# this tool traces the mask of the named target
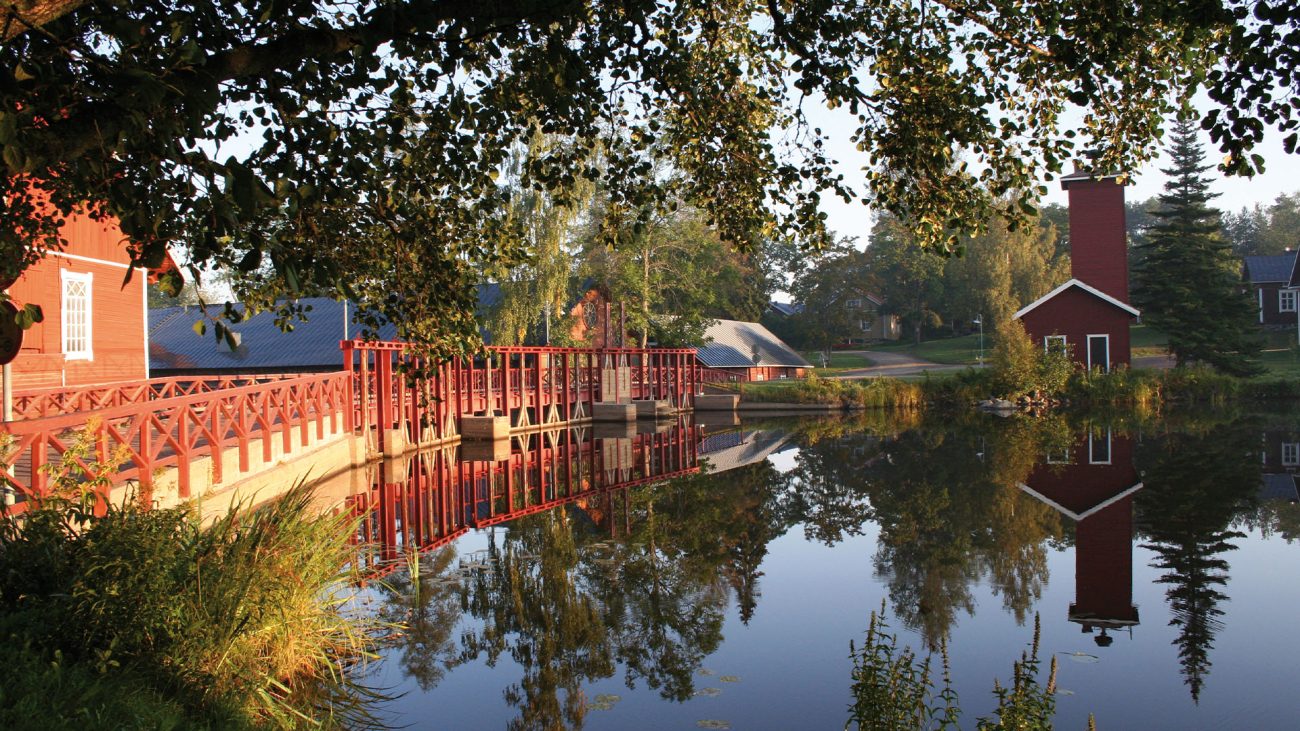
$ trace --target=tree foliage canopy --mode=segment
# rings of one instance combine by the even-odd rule
[[[196,272],[215,265],[244,273],[241,298],[267,307],[286,292],[356,296],[409,337],[453,347],[473,339],[471,281],[480,269],[527,258],[508,190],[496,180],[511,150],[538,130],[556,142],[524,163],[523,184],[558,196],[584,178],[609,191],[611,218],[645,217],[679,199],[706,212],[726,243],[744,247],[780,234],[814,245],[826,240],[822,196],[862,197],[910,222],[928,245],[947,245],[1009,191],[1032,189],[1043,170],[1058,171],[1080,143],[1102,148],[1104,169],[1132,169],[1151,153],[1163,116],[1202,88],[1217,105],[1206,122],[1236,173],[1259,169],[1263,161],[1246,153],[1270,125],[1296,136],[1295,86],[1297,8],[1294,3],[1145,0],[1129,3],[1008,0],[862,3],[812,1],[394,0],[360,3],[307,0],[23,0],[5,11],[0,82],[0,197],[0,275],[16,274],[60,242],[57,223],[79,205],[120,219],[139,263],[157,264],[170,244],[185,244]],[[828,154],[828,133],[809,122],[806,104],[847,109],[869,181],[867,190],[851,190]],[[1085,109],[1083,130],[1062,129],[1062,114],[1072,104]],[[657,176],[664,162],[680,175]]]
[[[1134,301],[1142,310],[1146,322],[1169,335],[1169,349],[1180,365],[1195,362],[1206,363],[1219,370],[1237,375],[1250,375],[1260,369],[1253,361],[1261,348],[1252,319],[1255,309],[1248,295],[1239,288],[1239,265],[1221,231],[1220,212],[1208,204],[1218,194],[1210,193],[1203,152],[1191,121],[1183,120],[1176,123],[1170,146],[1172,167],[1164,171],[1169,177],[1157,208],[1152,213],[1156,220],[1138,251],[1143,255],[1135,269]]]

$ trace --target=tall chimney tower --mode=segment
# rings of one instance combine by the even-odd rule
[[[1095,177],[1077,167],[1075,171],[1061,179],[1062,187],[1068,192],[1068,200],[1072,277],[1113,297],[1123,303],[1129,303],[1128,273],[1124,189],[1117,175],[1099,175]]]

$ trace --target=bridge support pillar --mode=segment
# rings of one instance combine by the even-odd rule
[[[467,416],[461,416],[460,433],[463,440],[498,440],[508,438],[510,431],[510,421],[508,416]]]
[[[739,403],[739,395],[730,395],[722,394],[720,395],[699,395],[695,396],[694,409],[698,411],[735,411]]]
[[[637,417],[637,407],[632,403],[595,403],[593,407],[592,419],[597,422],[605,422],[634,421]]]
[[[659,400],[649,399],[651,400],[635,400],[632,402],[636,409],[636,414],[637,418],[646,419],[671,416],[673,412],[672,406],[670,401],[661,399]]]

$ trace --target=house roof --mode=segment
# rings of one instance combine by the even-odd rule
[[[1243,258],[1243,278],[1252,284],[1286,282],[1290,281],[1296,261],[1296,251],[1278,255],[1256,256],[1247,256]]]
[[[1050,292],[1022,308],[1014,314],[1014,318],[1018,319],[1070,288],[1076,287],[1128,313],[1134,317],[1140,316],[1140,311],[1125,303],[1077,279],[1071,279]]]
[[[789,317],[803,312],[804,306],[797,303],[788,303],[774,300],[769,302],[769,309],[781,315]]]
[[[761,324],[729,320],[718,320],[706,330],[705,337],[706,342],[698,346],[697,358],[708,367],[811,367],[811,364]]]
[[[210,371],[336,369],[343,367],[339,342],[358,333],[359,327],[350,320],[356,304],[339,301],[323,298],[302,298],[299,303],[311,308],[305,322],[295,322],[293,331],[284,332],[275,324],[276,312],[260,312],[245,321],[228,326],[240,337],[239,345],[232,352],[224,342],[219,344],[211,333],[200,337],[194,330],[195,323],[206,317],[203,308],[197,306],[164,308],[150,311],[149,324],[150,369],[155,370]],[[380,328],[379,338],[391,340],[397,336],[392,324]],[[222,306],[208,306],[209,316],[216,316],[221,312]],[[243,304],[234,304],[236,311],[243,313]]]

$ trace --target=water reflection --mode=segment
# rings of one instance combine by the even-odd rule
[[[589,691],[607,678],[672,705],[719,695],[702,673],[734,632],[760,644],[776,640],[763,600],[790,590],[766,576],[777,540],[786,534],[837,550],[833,573],[848,576],[864,565],[889,601],[890,611],[932,649],[943,643],[957,649],[996,612],[1023,626],[1039,611],[1048,626],[1077,626],[1096,647],[1137,646],[1168,623],[1178,659],[1157,670],[1181,673],[1193,701],[1201,700],[1224,628],[1230,556],[1251,528],[1292,541],[1300,534],[1293,465],[1284,464],[1291,433],[1250,417],[1150,423],[1065,418],[892,421],[873,415],[859,419],[702,426],[685,420],[650,426],[540,433],[511,441],[509,449],[474,447],[439,451],[377,467],[371,489],[354,497],[356,509],[369,511],[359,541],[378,545],[371,558],[383,615],[410,628],[395,639],[389,658],[422,690],[433,691],[452,673],[509,667],[509,682],[490,681],[512,710],[511,728],[580,728],[591,723],[593,710],[617,708],[619,696]],[[878,603],[849,602],[854,586],[847,581],[821,587],[815,601],[863,618]],[[1056,591],[1048,606],[1038,606],[1050,586],[1052,556],[1073,551],[1073,598]],[[847,700],[812,713],[809,725],[843,725]],[[780,658],[802,677],[818,664],[844,661],[842,650],[834,657]],[[1151,568],[1161,591],[1139,611],[1138,591],[1151,586]],[[460,551],[456,539],[477,530],[482,550]],[[1006,642],[1012,660],[1027,634],[1019,629]],[[800,691],[794,682],[769,688],[774,698]],[[993,679],[983,675],[969,683],[983,691]],[[1069,586],[1066,570],[1057,562],[1058,585]],[[847,649],[851,633],[829,643]],[[979,604],[991,592],[1002,606]],[[1104,663],[1123,648],[1098,653]]]
[[[1050,453],[1031,470],[1021,489],[1050,506],[1075,523],[1075,600],[1069,607],[1068,620],[1080,624],[1085,634],[1101,630],[1093,639],[1098,647],[1112,644],[1111,630],[1130,628],[1140,623],[1138,609],[1133,603],[1133,573],[1134,495],[1143,488],[1133,458],[1134,443],[1130,436],[1113,434],[1110,429],[1099,428],[1083,431],[1071,444]]]

